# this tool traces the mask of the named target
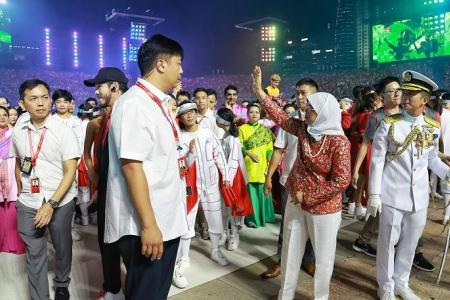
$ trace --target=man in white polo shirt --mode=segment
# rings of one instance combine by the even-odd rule
[[[74,132],[60,120],[50,115],[50,110],[52,101],[49,94],[49,87],[47,83],[37,79],[24,81],[20,87],[20,96],[26,109],[29,113],[30,118],[26,119],[15,127],[12,136],[11,152],[16,158],[16,176],[18,187],[19,197],[16,203],[17,208],[18,230],[26,246],[28,280],[31,299],[49,299],[47,241],[47,227],[50,233],[56,256],[56,268],[54,282],[56,288],[54,300],[65,300],[70,298],[68,288],[70,281],[69,275],[71,270],[72,250],[71,222],[75,206],[74,198],[78,192],[74,181],[78,159],[80,155],[79,145]]]
[[[138,54],[138,60],[141,76],[137,83],[119,98],[112,112],[109,139],[109,165],[106,208],[105,213],[105,243],[111,243],[117,241],[127,270],[125,293],[126,299],[141,300],[153,300],[166,299],[170,288],[180,237],[188,229],[185,205],[184,177],[183,176],[185,161],[180,160],[179,135],[176,123],[169,115],[167,104],[170,98],[167,94],[175,88],[181,80],[183,49],[177,42],[161,35],[155,35],[141,45]]]

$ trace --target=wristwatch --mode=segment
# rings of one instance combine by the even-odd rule
[[[51,199],[47,201],[48,205],[49,203],[53,209],[57,208],[59,205],[60,204],[59,201],[56,201]]]

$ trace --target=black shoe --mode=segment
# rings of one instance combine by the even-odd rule
[[[413,264],[413,266],[420,270],[428,272],[432,272],[435,270],[435,266],[433,265],[424,257],[422,252],[417,252],[414,257]]]
[[[363,253],[371,257],[376,257],[376,249],[371,246],[370,244],[362,242],[361,243],[359,239],[356,239],[352,246],[353,249],[358,252]]]
[[[55,291],[55,300],[68,300],[70,299],[70,295],[67,287],[57,287]]]

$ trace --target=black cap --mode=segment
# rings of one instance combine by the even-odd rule
[[[101,84],[107,82],[112,82],[110,81],[128,84],[128,80],[124,73],[119,69],[114,67],[104,67],[99,70],[96,76],[92,79],[84,80],[84,85],[89,87],[93,87],[97,84]]]

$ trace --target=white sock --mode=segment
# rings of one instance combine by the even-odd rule
[[[179,248],[179,258],[189,258],[189,253],[191,241],[190,237],[189,239],[188,239],[181,238]]]
[[[431,173],[430,176],[430,180],[431,190],[432,194],[436,194],[437,186],[438,178],[437,180],[437,175],[433,173]]]
[[[230,231],[231,235],[236,235],[237,231],[236,218],[241,218],[239,217],[235,217],[231,216],[230,219],[230,227],[231,227]]]
[[[80,212],[81,210],[81,215],[84,217],[88,217],[88,203],[83,203],[79,204]]]
[[[210,232],[211,249],[211,251],[218,250],[219,248],[219,243],[221,234],[211,233]]]

